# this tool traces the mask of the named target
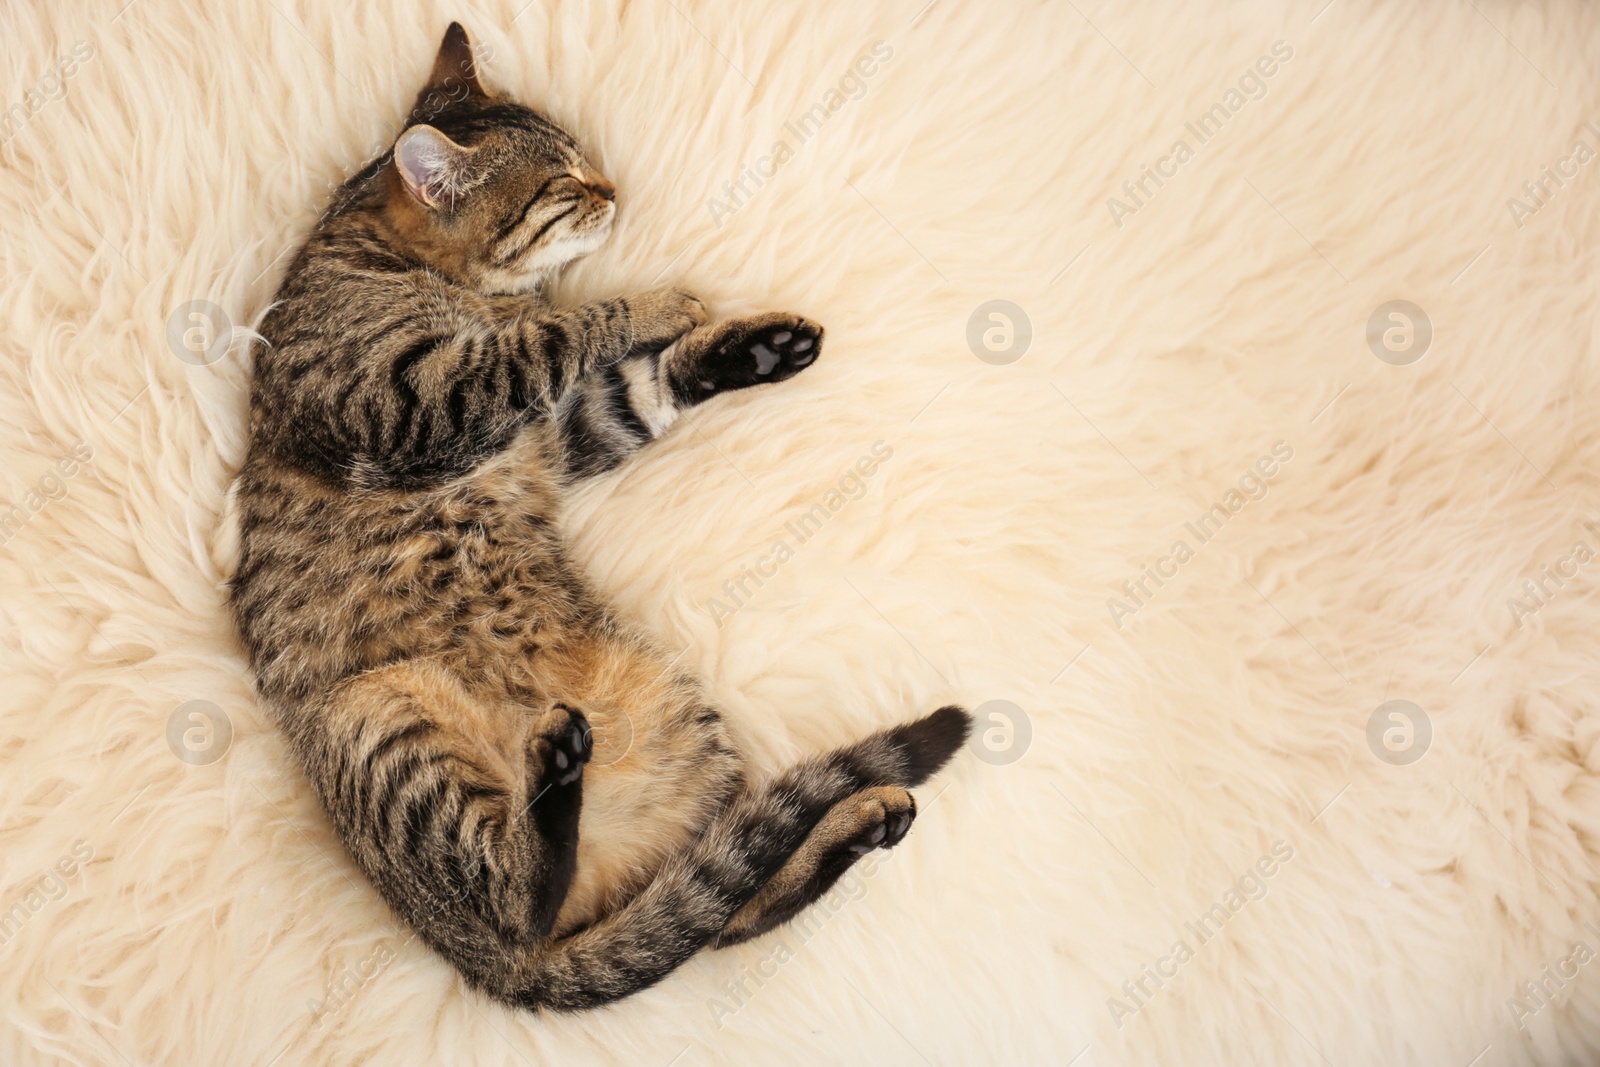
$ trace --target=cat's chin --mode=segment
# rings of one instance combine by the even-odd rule
[[[591,253],[601,247],[611,236],[614,227],[615,211],[608,213],[605,219],[585,233],[566,236],[558,240],[551,249],[561,260],[561,267]]]
[[[506,295],[523,295],[535,292],[569,265],[597,250],[608,240],[612,231],[614,214],[586,233],[562,237],[549,245],[536,268],[528,273],[491,272],[483,281],[482,288],[488,292]]]
[[[530,295],[538,292],[551,275],[553,271],[541,271],[530,275],[514,275],[503,272],[493,272],[482,278],[477,285],[478,291],[490,296],[515,296]]]

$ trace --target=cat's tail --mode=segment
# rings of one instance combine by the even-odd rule
[[[504,999],[526,1007],[577,1010],[603,1005],[654,984],[710,941],[800,845],[832,805],[864,789],[884,785],[917,786],[941,768],[964,743],[972,725],[968,712],[950,705],[912,723],[879,732],[851,746],[800,763],[765,786],[749,789],[732,801],[705,832],[685,850],[670,857],[647,888],[621,908],[579,932],[532,947],[503,988],[490,990]]]

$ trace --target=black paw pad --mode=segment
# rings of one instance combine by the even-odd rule
[[[781,322],[762,325],[731,323],[726,335],[707,353],[694,378],[701,399],[720,392],[789,379],[816,360],[820,351],[821,327],[807,320],[796,317],[786,317]]]
[[[572,720],[568,727],[550,740],[552,750],[549,760],[549,774],[556,785],[566,785],[578,779],[583,771],[583,765],[588,762],[592,754],[592,732],[586,717],[578,710],[563,706]]]
[[[754,371],[759,380],[779,381],[791,376],[815,360],[820,331],[809,323],[801,322],[790,327],[756,329],[744,343],[755,362]]]
[[[893,848],[902,841],[915,819],[916,809],[914,799],[910,808],[903,811],[890,811],[883,821],[875,824],[847,846],[851,853],[864,853],[879,848]]]
[[[890,813],[885,823],[886,835],[881,847],[893,848],[904,838],[914,819],[914,809],[910,811]]]

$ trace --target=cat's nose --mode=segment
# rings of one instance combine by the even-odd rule
[[[589,181],[589,188],[604,199],[613,202],[616,198],[616,189],[612,182],[604,177],[597,174]]]

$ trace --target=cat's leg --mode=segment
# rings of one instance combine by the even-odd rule
[[[660,351],[707,320],[707,310],[696,297],[678,289],[664,289],[557,310],[545,309],[524,296],[484,297],[476,308],[482,315],[419,313],[418,307],[454,307],[456,298],[400,300],[391,317],[372,323],[360,364],[330,369],[306,400],[317,407],[316,424],[301,435],[324,463],[333,455],[349,454],[351,470],[338,470],[366,484],[435,484],[459,476],[511,445],[525,424],[555,412],[578,382],[639,350]]]
[[[599,372],[636,353],[657,353],[705,323],[709,312],[696,296],[678,288],[666,288],[559,309],[549,309],[516,295],[492,298],[485,305],[498,320],[496,354],[511,365],[478,374],[496,386],[486,391],[518,413],[553,411],[570,391],[594,372]]]
[[[549,935],[574,874],[584,766],[592,750],[588,725],[582,713],[559,704],[537,715],[484,707],[447,671],[432,664],[409,662],[370,672],[340,688],[312,717],[289,725],[311,780],[354,857],[393,907],[437,947],[436,934],[481,924],[506,942],[529,942]]]
[[[532,896],[531,921],[533,935],[543,937],[552,930],[576,873],[584,769],[592,754],[593,740],[589,724],[581,711],[559,703],[535,721],[527,747],[526,783],[529,801],[512,820],[513,833],[521,820],[531,821],[532,838],[540,843],[545,853],[542,873],[537,871],[529,890]]]
[[[720,393],[790,378],[817,360],[823,334],[822,326],[802,317],[784,313],[768,313],[695,328],[661,350],[642,349],[609,366],[591,371],[570,390],[557,414],[560,441],[570,477],[581,478],[608,471],[671,427],[683,411]]]
[[[734,798],[688,846],[671,854],[647,886],[624,904],[577,932],[539,944],[523,955],[509,974],[483,975],[477,981],[496,996],[523,1006],[575,1010],[601,1005],[653,984],[717,937],[746,905],[763,890],[840,804],[876,787],[918,785],[947,761],[964,742],[972,720],[963,710],[948,706],[918,721],[877,733],[849,747],[799,763],[767,784],[750,787]],[[886,834],[891,800],[901,816],[909,810],[891,789],[863,799],[852,822],[857,827],[872,825],[882,807]]]
[[[900,786],[881,786],[859,792],[835,804],[769,882],[734,916],[713,941],[713,947],[722,948],[748,940],[790,920],[821,897],[862,856],[875,848],[892,848],[902,840],[916,816],[916,802],[910,793]]]
[[[770,783],[746,788],[726,803],[698,835],[669,854],[646,886],[588,925],[559,938],[544,932],[565,852],[545,835],[552,821],[575,818],[579,779],[571,779],[575,717],[541,717],[534,721],[479,704],[449,673],[427,665],[402,664],[365,674],[325,704],[285,726],[350,851],[395,910],[476,986],[512,1004],[572,1010],[608,1003],[657,981],[715,938],[782,868],[838,803],[874,786],[919,784],[947,761],[965,740],[971,718],[959,708],[948,708],[790,768]],[[538,796],[553,780],[570,805],[541,806],[560,797]]]
[[[584,376],[565,396],[553,419],[565,476],[573,480],[594,476],[615,468],[629,456],[664,433],[677,421],[681,409],[660,371],[661,352],[641,352]]]

